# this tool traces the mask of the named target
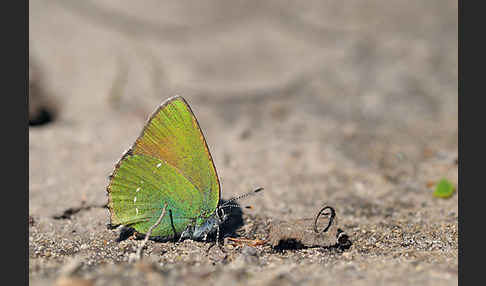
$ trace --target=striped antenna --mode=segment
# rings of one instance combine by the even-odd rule
[[[255,194],[263,190],[264,188],[262,187],[260,187],[254,190],[243,194],[225,201],[226,202],[219,207],[219,208],[230,207],[236,206],[234,204],[230,206],[230,203],[240,200]]]

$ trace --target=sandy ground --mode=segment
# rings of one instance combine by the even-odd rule
[[[29,127],[29,272],[31,285],[282,285],[456,285],[458,276],[458,193],[447,200],[432,196],[434,183],[444,176],[457,185],[457,68],[457,1],[305,1],[187,1],[37,1],[31,0],[29,21],[31,61],[36,63],[35,75],[31,75],[31,115],[52,113],[51,122]],[[181,243],[149,241],[141,263],[129,263],[128,259],[142,241],[131,238],[118,242],[119,230],[107,230],[106,186],[115,163],[136,138],[149,114],[165,99],[176,94],[184,96],[191,105],[207,138],[220,178],[225,200],[260,186],[265,187],[264,193],[240,202],[243,207],[244,225],[236,231],[241,238],[267,239],[272,221],[312,217],[324,204],[336,208],[339,225],[350,237],[352,245],[349,249],[319,248],[277,251],[266,245],[251,247],[210,247],[211,243],[185,241]]]

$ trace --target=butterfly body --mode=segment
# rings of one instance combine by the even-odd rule
[[[205,222],[200,225],[191,225],[181,234],[181,238],[189,238],[195,240],[206,240],[209,234],[216,232],[224,220],[226,218],[220,218],[216,212],[208,218]]]
[[[218,229],[226,216],[218,214],[221,194],[219,180],[205,138],[191,109],[185,100],[179,95],[168,99],[154,112],[147,122],[142,132],[130,149],[125,153],[116,165],[107,188],[108,198],[108,207],[110,211],[110,222],[112,226],[122,225],[131,227],[141,234],[145,234],[161,215],[165,204],[170,215],[165,215],[160,223],[152,232],[152,236],[164,238],[170,238],[181,236],[181,238],[204,239],[211,233]]]

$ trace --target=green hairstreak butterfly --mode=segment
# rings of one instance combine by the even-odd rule
[[[251,193],[221,203],[221,189],[217,173],[207,144],[198,122],[187,102],[181,96],[174,96],[162,103],[149,118],[140,135],[132,146],[123,155],[116,165],[107,188],[110,217],[110,226],[115,227],[121,225],[131,227],[143,235],[160,217],[165,204],[171,215],[163,217],[162,221],[152,232],[152,236],[163,238],[174,238],[180,234],[180,238],[206,239],[209,234],[217,230],[219,236],[219,226],[227,217],[223,208],[235,206],[230,203]],[[262,188],[253,191],[259,192]]]

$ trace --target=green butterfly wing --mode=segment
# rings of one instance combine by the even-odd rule
[[[107,189],[109,198],[108,205],[111,215],[111,225],[129,225],[141,233],[145,233],[155,222],[161,214],[164,204],[168,204],[167,210],[172,210],[174,227],[179,234],[187,225],[193,223],[200,225],[215,211],[218,205],[220,196],[220,187],[218,177],[206,142],[195,116],[187,103],[182,97],[177,96],[168,99],[153,113],[134,145],[125,154],[116,166]],[[173,234],[170,218],[166,215],[159,226],[153,230],[152,236],[168,236]]]

